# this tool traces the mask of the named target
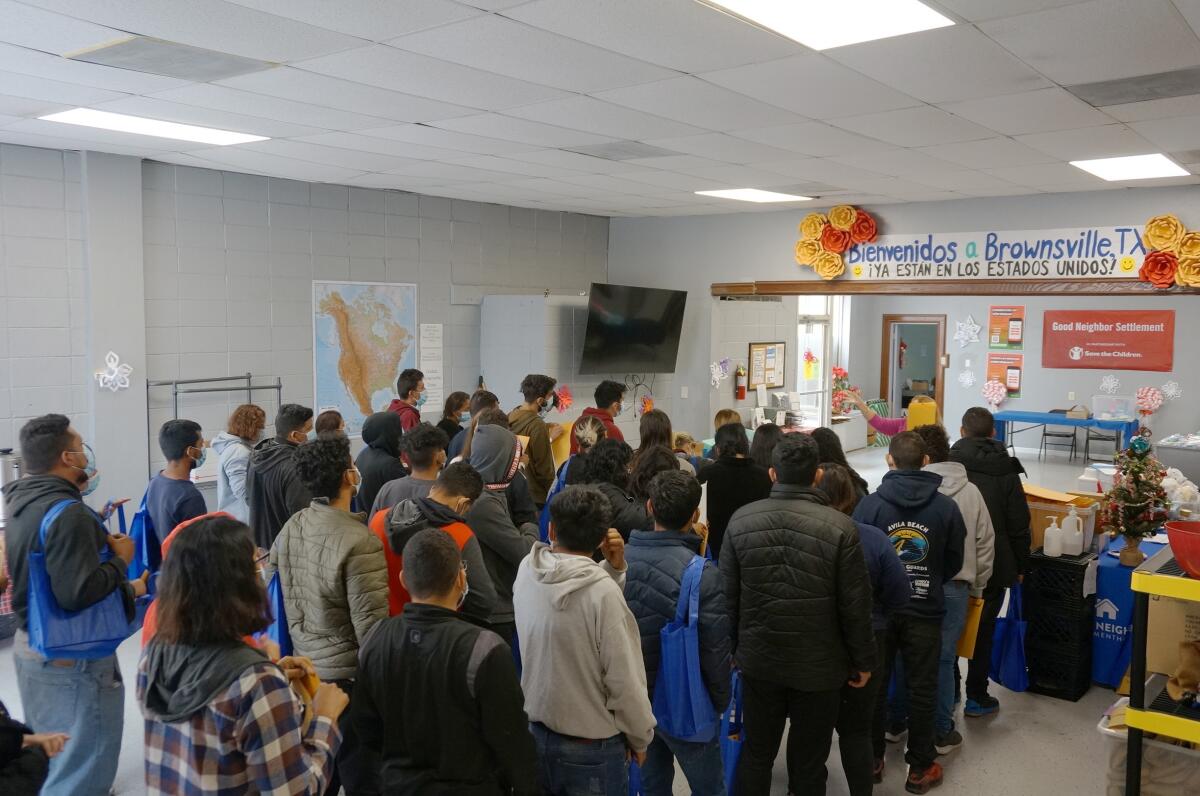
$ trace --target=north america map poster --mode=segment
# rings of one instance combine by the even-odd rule
[[[374,412],[383,410],[394,396],[394,381],[402,369],[415,367],[417,359],[417,286],[413,284],[313,281],[313,308],[314,404],[317,412],[335,408],[344,416],[347,435],[359,435],[365,418]]]

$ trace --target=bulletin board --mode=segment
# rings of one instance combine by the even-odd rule
[[[768,388],[779,388],[785,386],[785,376],[786,346],[785,342],[772,342],[750,343],[748,360],[749,364],[748,389],[753,390],[760,386]]]

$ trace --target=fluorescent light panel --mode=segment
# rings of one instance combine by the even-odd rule
[[[760,203],[810,201],[812,197],[793,195],[756,189],[744,188],[746,189],[731,189],[694,192],[698,195]]]
[[[1107,181],[1119,181],[1188,176],[1189,172],[1185,170],[1161,153],[1075,161],[1070,161],[1071,165],[1088,172]]]
[[[917,0],[856,0],[852,3],[828,0],[704,0],[707,4],[721,8],[796,41],[814,50],[822,50],[954,25],[954,21]]]
[[[129,115],[84,108],[77,108],[72,110],[46,115],[38,119],[101,129],[223,146],[268,140],[266,137]]]

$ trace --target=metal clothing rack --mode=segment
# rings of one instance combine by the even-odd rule
[[[277,375],[274,384],[254,384],[251,371],[243,375],[208,378],[164,380],[146,380],[147,398],[147,470],[150,471],[152,458],[152,442],[155,438],[154,430],[150,426],[150,389],[157,387],[171,387],[172,393],[173,419],[179,419],[179,396],[185,394],[245,392],[247,403],[252,403],[254,391],[272,390],[276,392],[276,405],[282,405],[282,380]],[[245,382],[234,386],[204,387],[180,387],[185,385],[224,383]]]

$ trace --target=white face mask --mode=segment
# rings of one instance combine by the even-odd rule
[[[622,400],[619,405],[617,413],[617,417],[625,413],[628,407],[626,401]]]
[[[470,591],[469,580],[464,579],[464,589],[457,603],[456,610],[461,610],[462,607]]]

